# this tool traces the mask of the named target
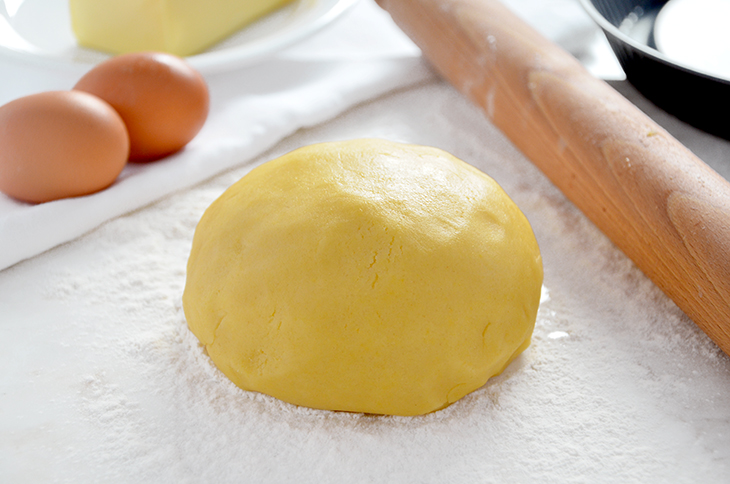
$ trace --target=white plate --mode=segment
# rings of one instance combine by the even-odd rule
[[[658,50],[674,61],[681,63],[693,69],[724,79],[730,79],[730,31],[726,25],[730,17],[730,0],[669,0],[656,17],[654,28],[654,39]]]
[[[107,54],[78,46],[71,30],[68,0],[0,0],[0,55],[51,69],[85,71],[95,64],[108,58]],[[230,70],[254,63],[313,34],[337,18],[355,4],[358,0],[296,0],[290,4],[250,25],[201,54],[188,57],[189,62],[202,72],[209,73]]]

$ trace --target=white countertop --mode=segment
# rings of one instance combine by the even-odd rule
[[[0,370],[0,481],[9,483],[62,482],[223,482],[566,483],[730,483],[730,360],[458,92],[416,64],[417,82],[400,82],[371,92],[371,97],[307,120],[300,129],[271,140],[252,160],[245,156],[223,172],[116,216],[89,232],[0,271]],[[187,258],[195,226],[206,206],[252,167],[310,142],[373,136],[441,147],[494,177],[528,216],[542,250],[545,272],[543,298],[531,347],[498,378],[444,410],[414,418],[338,413],[296,407],[259,394],[241,391],[216,370],[186,327],[180,304]],[[504,0],[537,27],[606,74],[612,63],[595,62],[585,43],[600,38],[574,1]],[[694,130],[651,106],[623,82],[618,88],[726,177],[730,177],[730,144]],[[350,15],[309,41],[330,65],[339,54],[326,49],[361,49],[357,42],[332,45],[332,37],[346,38],[375,7],[365,0]],[[403,38],[397,47],[377,46],[365,53],[418,64],[417,54]],[[0,82],[3,100],[40,86],[61,85],[66,79]],[[209,78],[212,98],[220,100],[218,116],[238,73]],[[274,64],[301,58],[307,43],[279,55]],[[378,17],[380,29],[399,39],[388,19]],[[25,68],[7,62],[18,76],[31,76]]]

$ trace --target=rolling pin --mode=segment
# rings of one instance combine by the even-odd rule
[[[485,114],[543,173],[727,354],[730,355],[730,184],[609,85],[589,74],[573,56],[549,41],[496,0],[376,0],[392,17],[395,22],[418,46],[437,72],[482,109]]]

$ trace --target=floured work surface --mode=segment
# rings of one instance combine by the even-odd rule
[[[482,169],[500,184],[528,216],[541,247],[545,270],[544,289],[532,346],[500,376],[447,409],[420,417],[383,417],[306,409],[238,389],[215,369],[185,325],[180,303],[192,233],[205,207],[248,170],[239,169],[106,224],[81,238],[0,273],[0,335],[6,344],[0,358],[3,374],[0,384],[0,474],[5,482],[73,481],[78,482],[438,482],[727,482],[730,478],[730,360],[483,118],[482,114],[446,84],[433,82],[367,103],[319,127],[301,131],[274,147],[259,163],[312,142],[372,136],[436,146]]]

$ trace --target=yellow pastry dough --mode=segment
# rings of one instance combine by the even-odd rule
[[[529,345],[539,303],[543,271],[538,245],[526,217],[493,180],[475,168],[438,149],[372,139],[325,143],[301,148],[257,168],[238,181],[207,209],[195,232],[183,300],[187,322],[219,369],[241,388],[268,394],[290,403],[322,409],[397,415],[418,415],[441,409],[483,385],[489,378],[499,373]]]

